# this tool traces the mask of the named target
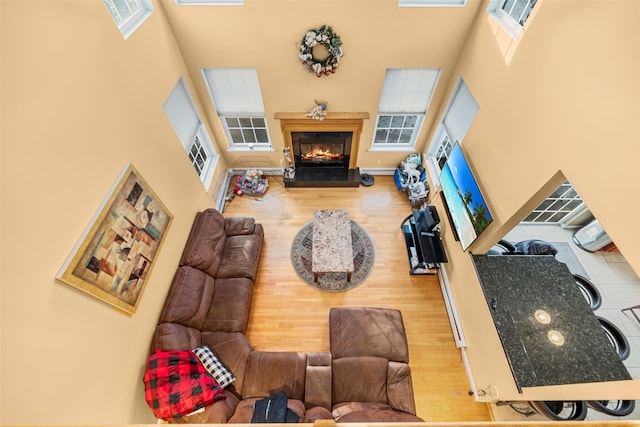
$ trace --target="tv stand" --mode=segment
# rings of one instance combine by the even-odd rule
[[[437,274],[440,263],[446,263],[447,259],[442,242],[440,234],[437,228],[440,220],[434,206],[428,205],[425,209],[413,210],[411,215],[406,217],[401,226],[404,234],[410,266],[410,274],[415,275],[432,275]]]

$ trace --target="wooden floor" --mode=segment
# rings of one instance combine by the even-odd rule
[[[391,176],[376,176],[374,186],[354,188],[285,188],[281,178],[269,176],[269,189],[261,196],[241,196],[226,203],[224,216],[251,216],[264,225],[265,241],[260,268],[255,289],[248,337],[255,349],[263,350],[329,351],[329,336],[328,317],[330,307],[363,306],[394,308],[402,311],[409,345],[410,361],[418,415],[429,422],[456,421],[490,421],[490,412],[487,404],[477,403],[468,395],[469,385],[459,352],[455,346],[437,277],[433,276],[411,276],[401,226],[403,219],[412,212],[405,193],[398,191]],[[290,248],[292,240],[301,227],[312,220],[314,209],[349,209],[350,217],[365,229],[373,239],[375,250],[375,265],[373,271],[364,282],[352,290],[336,293],[321,292],[301,281],[294,271],[290,259]]]

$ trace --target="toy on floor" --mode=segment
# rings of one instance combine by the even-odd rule
[[[244,175],[237,177],[236,185],[234,188],[234,193],[238,195],[246,194],[251,195],[257,195],[262,194],[268,189],[268,181],[263,172],[255,169],[248,169]]]

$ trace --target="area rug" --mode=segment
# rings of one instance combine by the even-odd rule
[[[373,243],[367,232],[355,222],[351,220],[351,233],[354,261],[354,271],[348,284],[346,273],[319,273],[318,281],[314,283],[312,269],[312,248],[313,222],[307,224],[296,234],[291,247],[291,259],[294,269],[299,277],[307,284],[319,290],[330,292],[337,292],[346,291],[355,287],[362,283],[370,273],[373,267],[375,256]]]

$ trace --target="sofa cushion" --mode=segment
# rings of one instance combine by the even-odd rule
[[[187,265],[198,269],[215,278],[222,259],[226,236],[224,229],[224,216],[214,209],[208,209],[197,213],[189,235],[180,261],[180,265]]]
[[[333,405],[332,410],[332,416],[336,421],[340,419],[346,415],[352,412],[379,410],[389,409],[389,405],[384,403],[372,402],[344,402]]]
[[[220,266],[217,271],[215,277],[220,278],[231,278],[244,277],[255,281],[259,265],[263,241],[262,235],[258,234],[251,234],[249,235],[244,235],[228,236],[224,241]]]
[[[387,368],[388,363],[387,359],[376,357],[345,357],[347,358],[334,359],[332,364],[333,366],[332,379],[333,384],[332,391],[333,396],[332,400],[334,403],[351,402],[375,402],[387,404]]]
[[[249,356],[242,391],[243,398],[260,397],[267,397],[273,392],[284,391],[289,399],[300,400],[304,399],[306,369],[306,353],[298,352],[279,352],[253,351]]]
[[[324,407],[312,407],[306,409],[304,417],[301,422],[303,423],[312,424],[316,422],[314,421],[321,420],[332,420],[333,422],[333,417],[330,411]]]
[[[224,219],[224,228],[226,236],[240,235],[253,234],[255,227],[256,223],[254,218],[248,217],[228,217]]]
[[[218,358],[237,379],[227,390],[236,391],[242,390],[249,355],[254,351],[244,334],[237,332],[202,332],[202,345],[206,345],[214,351]]]
[[[388,365],[387,384],[387,397],[389,405],[394,409],[413,414],[417,413],[416,412],[410,367],[407,363],[389,361]]]
[[[327,352],[319,353],[312,352],[307,354],[307,361],[305,385],[305,395],[304,399],[306,408],[317,407],[322,407],[328,410],[331,410],[331,401],[332,377],[331,354]]]
[[[384,408],[372,408],[349,412],[335,420],[336,422],[343,423],[397,423],[407,423],[424,422],[424,420],[414,415],[399,411],[396,411],[388,407]]]
[[[254,283],[250,279],[244,278],[229,278],[227,279],[216,279],[214,288],[213,297],[202,330],[206,331],[229,332],[240,332],[245,333],[248,326],[252,302],[253,290]]]
[[[184,326],[185,325],[174,323],[161,323],[156,328],[152,341],[150,352],[151,354],[157,350],[185,350],[195,348],[201,344],[201,334],[200,330]]]
[[[214,402],[214,403],[205,407],[204,410],[200,410],[180,418],[170,420],[170,424],[221,424],[226,423],[233,414],[239,401],[232,393],[225,393],[227,397],[223,400]]]
[[[209,374],[213,377],[223,389],[236,380],[235,376],[220,362],[209,347],[205,346],[201,346],[193,349],[193,351]]]
[[[175,274],[162,312],[160,318],[160,323],[179,323],[192,328],[202,329],[206,319],[211,303],[214,290],[214,279],[201,271],[192,267],[187,266],[183,266],[178,268]]]
[[[409,357],[407,341],[402,316],[400,310],[365,307],[331,308],[330,313],[330,349],[335,360],[342,357],[365,356],[376,356],[395,361],[409,363]]]

